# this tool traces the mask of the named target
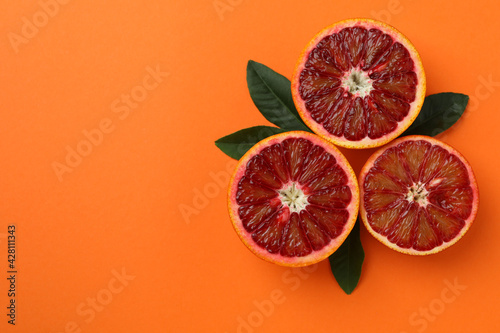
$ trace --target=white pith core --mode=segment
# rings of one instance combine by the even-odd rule
[[[290,183],[292,184],[287,184],[284,188],[278,191],[281,202],[289,207],[291,213],[295,212],[299,212],[304,209],[308,205],[307,199],[307,195],[305,195],[303,191],[297,186],[295,182]]]
[[[427,198],[428,192],[425,187],[422,183],[418,182],[409,187],[408,192],[406,195],[405,199],[409,201],[410,202],[415,202],[419,204],[420,206],[425,207],[427,206],[428,202]]]
[[[373,87],[372,85],[372,81],[369,77],[366,72],[358,68],[354,68],[349,72],[347,72],[342,80],[342,87],[343,87],[352,94],[356,96],[363,97],[367,96],[371,91]]]

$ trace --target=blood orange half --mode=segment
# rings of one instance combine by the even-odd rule
[[[470,227],[477,213],[479,199],[477,183],[470,165],[461,154],[451,147],[438,140],[424,136],[409,136],[394,140],[391,144],[380,149],[371,156],[361,171],[360,178],[361,205],[360,212],[362,220],[370,233],[387,246],[400,252],[417,255],[436,253],[456,243]]]
[[[300,56],[292,79],[292,93],[295,104],[302,119],[314,132],[337,145],[349,148],[366,148],[380,146],[399,136],[416,118],[424,101],[426,85],[424,70],[419,56],[415,48],[406,37],[389,25],[369,19],[352,19],[339,22],[324,29],[311,40]]]
[[[353,227],[357,216],[359,203],[359,190],[356,177],[347,160],[335,146],[319,137],[306,132],[295,131],[275,135],[263,140],[250,149],[240,160],[230,183],[228,194],[228,204],[230,216],[235,230],[245,245],[257,256],[270,262],[285,266],[303,266],[313,264],[328,257],[341,245]]]

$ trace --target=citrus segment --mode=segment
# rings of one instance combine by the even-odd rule
[[[367,19],[354,19],[340,22],[324,29],[314,37],[301,54],[292,79],[292,94],[299,113],[306,124],[315,132],[335,144],[350,148],[365,148],[379,146],[399,136],[413,121],[419,113],[425,94],[425,76],[419,55],[407,38],[393,28],[383,23]]]
[[[391,248],[404,253],[421,255],[438,252],[458,241],[468,229],[476,216],[478,207],[478,189],[472,169],[464,157],[451,147],[435,139],[424,136],[407,136],[394,141],[373,154],[362,169],[360,176],[361,205],[360,212],[363,222],[372,235]]]
[[[302,266],[312,264],[326,258],[337,249],[350,232],[356,220],[359,202],[359,191],[356,178],[346,159],[333,145],[317,136],[306,132],[287,132],[270,137],[258,143],[244,155],[239,162],[229,188],[228,206],[233,226],[240,237],[250,250],[260,257],[271,262],[287,266]]]

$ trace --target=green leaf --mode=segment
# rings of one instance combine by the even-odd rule
[[[227,155],[238,160],[253,146],[258,142],[267,137],[280,133],[287,132],[287,130],[266,126],[254,126],[256,127],[247,128],[236,132],[221,138],[215,141],[215,145],[223,152]]]
[[[331,268],[332,272],[341,288],[348,294],[351,294],[357,285],[361,274],[362,266],[364,259],[364,251],[360,239],[360,219],[358,218],[350,234],[344,242],[329,258]]]
[[[467,95],[456,93],[447,92],[427,96],[424,102],[421,110],[418,116],[413,123],[401,136],[412,135],[423,135],[434,136],[444,131],[452,126],[463,114],[467,105],[469,98]]]
[[[295,107],[291,92],[291,85],[290,80],[266,66],[257,62],[250,60],[247,66],[247,83],[251,98],[258,109],[267,120],[281,128],[288,130],[296,130],[311,131],[302,121]]]

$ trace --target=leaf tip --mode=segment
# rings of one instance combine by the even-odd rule
[[[249,61],[248,59],[247,66],[247,71],[254,68],[256,64],[256,62],[255,61],[250,59]]]
[[[342,290],[348,295],[351,295],[354,289],[349,290],[345,289]]]

